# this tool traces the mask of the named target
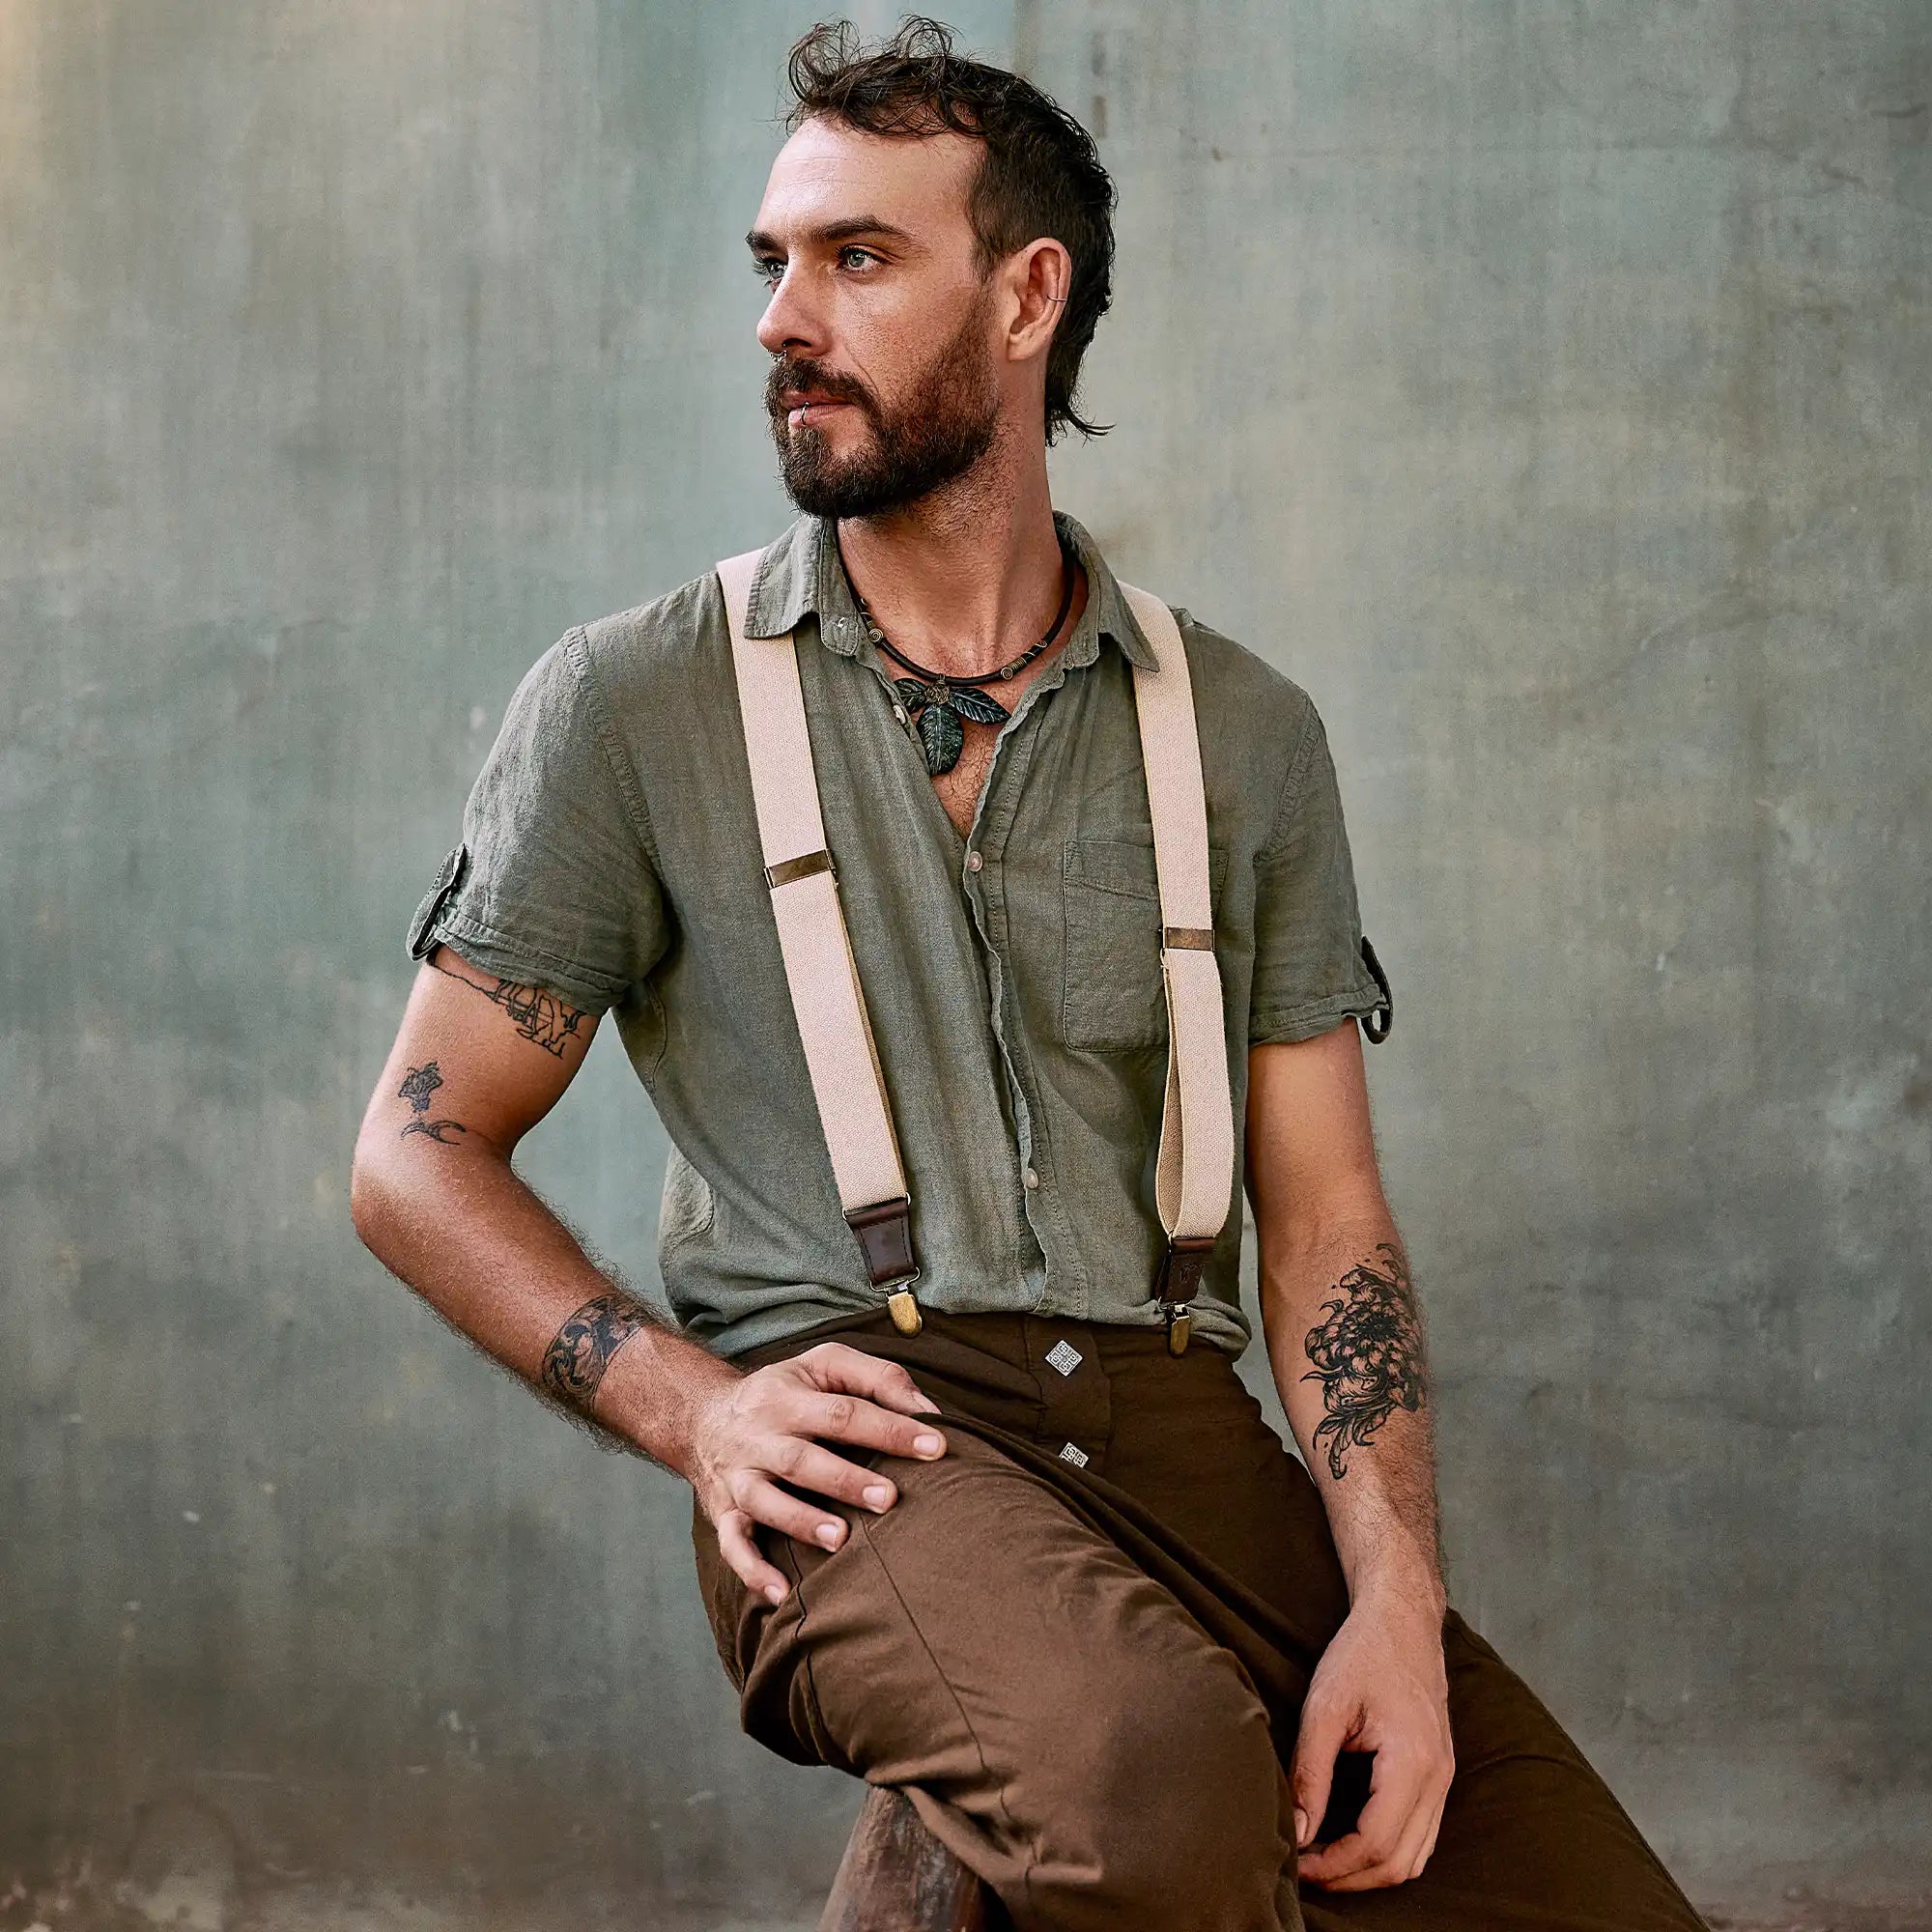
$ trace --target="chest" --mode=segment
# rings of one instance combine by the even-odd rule
[[[962,839],[970,839],[977,809],[1005,724],[964,720],[962,724],[962,744],[955,763],[947,771],[930,775],[930,782],[941,805]],[[1009,715],[1018,712],[1028,687],[1045,670],[1054,654],[1047,654],[1011,678],[987,689]]]
[[[994,754],[997,727],[970,724],[965,726],[965,739],[958,760],[950,771],[932,776],[931,781],[939,801],[963,840],[970,838],[978,801]]]

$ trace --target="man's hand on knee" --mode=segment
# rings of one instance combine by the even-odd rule
[[[886,1477],[823,1448],[814,1438],[828,1438],[927,1461],[945,1454],[945,1436],[930,1425],[907,1418],[936,1410],[904,1368],[843,1344],[827,1341],[728,1382],[706,1401],[693,1429],[690,1476],[703,1512],[716,1528],[721,1555],[743,1582],[777,1604],[786,1595],[786,1577],[761,1555],[753,1532],[759,1523],[834,1549],[846,1532],[843,1520],[779,1488],[779,1481],[882,1514],[896,1498],[896,1486]]]
[[[1400,1884],[1419,1875],[1433,1851],[1455,1767],[1440,1624],[1432,1611],[1366,1602],[1358,1603],[1320,1659],[1303,1707],[1290,1780],[1295,1800],[1300,1879],[1332,1890],[1358,1890]],[[1337,1753],[1345,1747],[1374,1753],[1371,1791],[1352,1831],[1309,1851],[1328,1803]]]

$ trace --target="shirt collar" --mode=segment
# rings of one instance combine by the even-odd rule
[[[865,630],[838,551],[836,521],[806,513],[762,553],[751,588],[746,634],[755,638],[777,637],[794,629],[809,612],[816,617],[820,641],[839,655],[856,658]],[[1054,523],[1085,566],[1089,585],[1086,606],[1063,648],[1063,663],[1068,670],[1094,662],[1102,637],[1110,638],[1131,663],[1151,671],[1158,664],[1113,573],[1089,531],[1067,512],[1054,510]]]

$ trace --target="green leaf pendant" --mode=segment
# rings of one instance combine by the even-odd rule
[[[1001,724],[1009,715],[1003,706],[974,688],[929,684],[916,679],[896,679],[895,685],[908,710],[915,719],[928,773],[935,777],[953,769],[964,746],[963,721],[990,724]]]

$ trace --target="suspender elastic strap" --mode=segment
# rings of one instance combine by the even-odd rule
[[[720,562],[759,835],[786,977],[842,1208],[863,1248],[874,1287],[887,1287],[895,1322],[907,1333],[918,1330],[921,1317],[910,1285],[919,1273],[910,1239],[910,1200],[881,1069],[825,839],[793,636],[753,639],[745,634],[750,590],[761,551]],[[1121,584],[1160,668],[1134,667],[1133,679],[1153,836],[1163,931],[1160,954],[1169,1025],[1169,1056],[1156,1171],[1156,1208],[1168,1238],[1154,1289],[1175,1354],[1187,1346],[1190,1301],[1232,1202],[1235,1141],[1221,985],[1213,941],[1205,796],[1189,671],[1178,625],[1162,599]]]
[[[1214,947],[1205,793],[1189,670],[1178,624],[1163,599],[1122,582],[1121,588],[1158,662],[1157,671],[1133,667],[1133,681],[1153,835],[1163,933],[1161,959],[1169,1026],[1169,1054],[1156,1174],[1156,1207],[1169,1239],[1155,1287],[1176,1354],[1186,1347],[1189,1303],[1231,1206],[1235,1147],[1222,988]]]
[[[864,1251],[873,1287],[886,1287],[896,1325],[916,1333],[921,1318],[909,1285],[919,1274],[910,1236],[910,1199],[875,1045],[838,896],[836,870],[826,843],[793,638],[752,639],[744,635],[750,589],[760,553],[753,551],[718,564],[730,628],[736,679],[766,877],[791,997],[842,1208]]]

